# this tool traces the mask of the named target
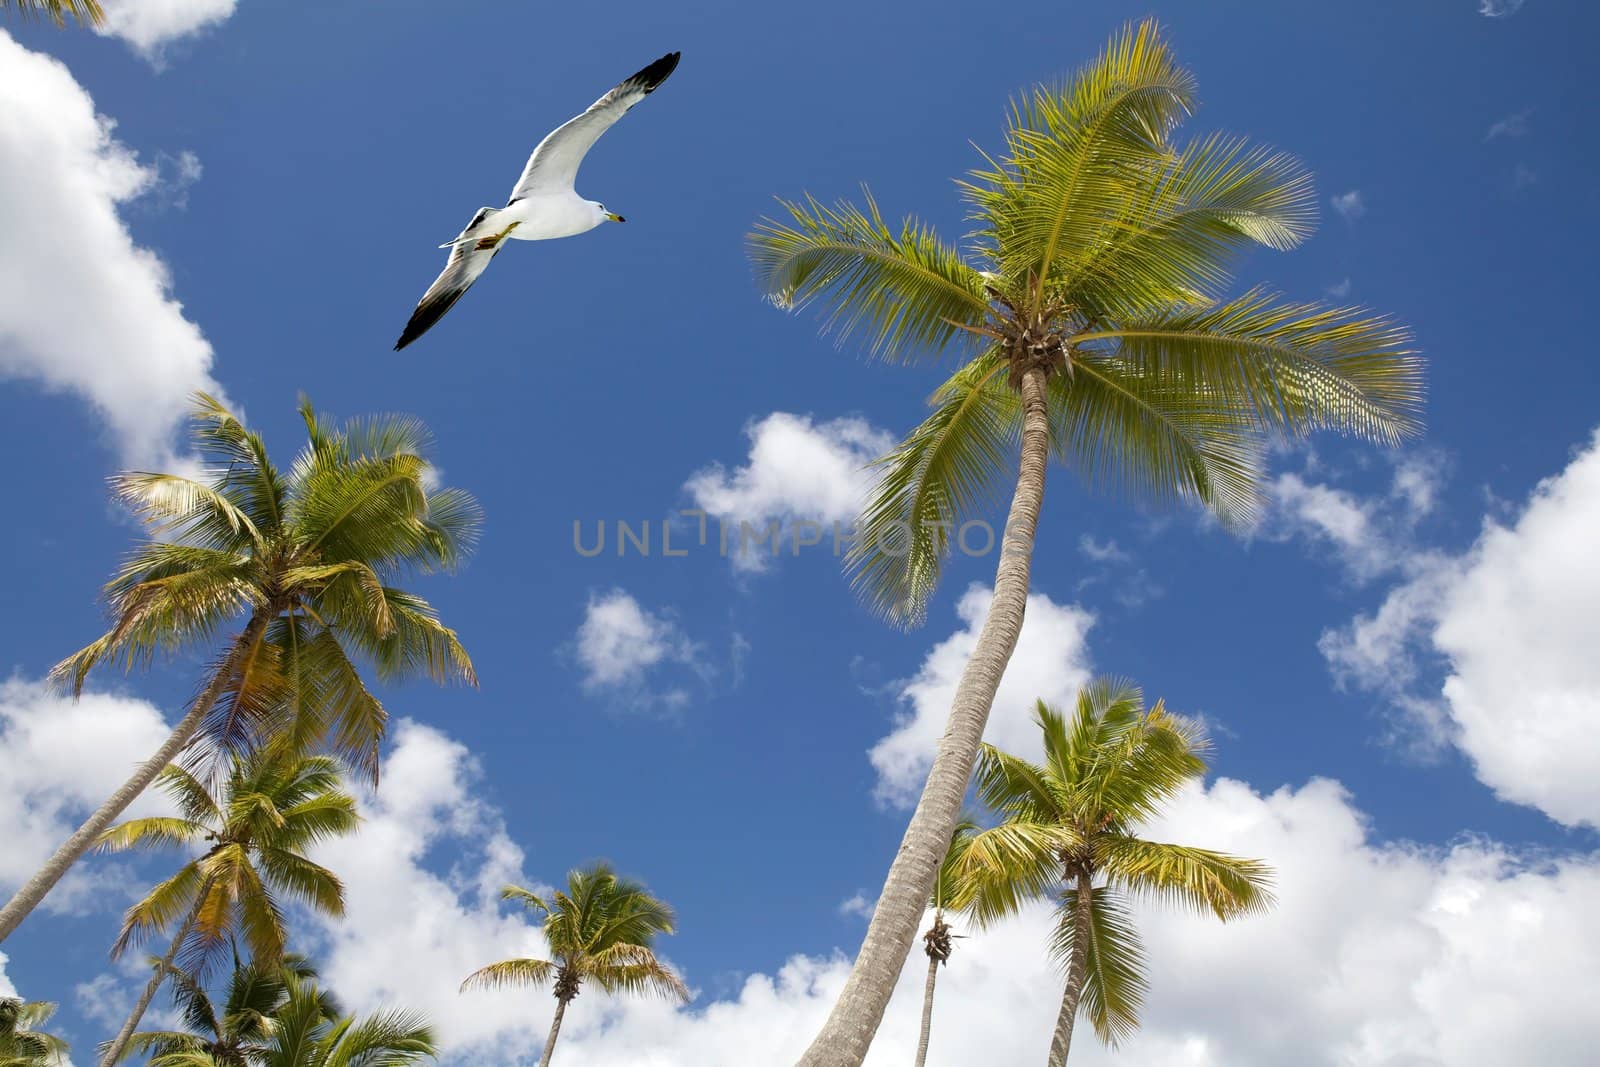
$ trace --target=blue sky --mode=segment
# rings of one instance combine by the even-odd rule
[[[1122,20],[1155,13],[1199,82],[1203,107],[1187,129],[1238,131],[1298,155],[1316,175],[1323,223],[1302,250],[1250,256],[1239,275],[1300,297],[1359,302],[1411,323],[1429,360],[1427,436],[1396,454],[1324,438],[1274,457],[1272,507],[1251,538],[1232,538],[1193,514],[1148,512],[1051,471],[1028,627],[1047,630],[1016,677],[1063,696],[1087,670],[1124,674],[1215,727],[1218,818],[1193,826],[1197,844],[1231,833],[1225,811],[1276,825],[1285,858],[1348,850],[1378,882],[1416,866],[1394,929],[1415,930],[1448,887],[1475,878],[1480,899],[1563,901],[1596,882],[1594,756],[1581,742],[1600,714],[1585,605],[1600,578],[1582,543],[1596,513],[1593,438],[1600,387],[1584,337],[1597,226],[1595,96],[1579,60],[1600,19],[1588,5],[1550,0],[1410,3],[1016,4],[982,19],[971,5],[580,5],[270,4],[166,3],[173,27],[120,15],[124,39],[6,22],[0,52],[19,98],[0,119],[0,187],[39,192],[0,211],[0,453],[13,456],[3,628],[10,744],[53,706],[32,687],[54,661],[97,633],[96,590],[135,531],[106,502],[107,472],[162,456],[187,389],[220,387],[283,456],[298,447],[297,390],[338,415],[400,409],[427,420],[446,480],[477,493],[488,515],[482,548],[464,573],[426,588],[475,656],[480,692],[401,688],[385,698],[414,746],[384,788],[443,789],[374,813],[422,841],[404,875],[460,890],[464,944],[498,926],[475,886],[489,871],[548,883],[582,860],[606,855],[677,905],[682,930],[667,949],[708,1003],[721,999],[754,1019],[748,976],[814,966],[766,1032],[802,1033],[864,925],[842,902],[874,894],[907,816],[882,770],[915,746],[918,695],[933,706],[993,557],[955,560],[922,630],[884,628],[854,603],[827,544],[753,569],[696,547],[684,558],[615,554],[616,520],[653,523],[713,500],[737,517],[834,517],[860,459],[914,423],[939,370],[883,367],[817,338],[813,318],[783,316],[757,298],[742,238],[777,195],[853,196],[865,181],[890,215],[916,210],[953,238],[965,229],[952,182],[997,143],[1009,95],[1085,62]],[[501,203],[534,141],[628,73],[674,48],[685,55],[672,79],[596,146],[578,188],[630,220],[569,241],[514,245],[429,336],[399,355],[389,348],[452,236],[479,205]],[[42,913],[5,946],[4,982],[63,1004],[63,1027],[85,1046],[103,1035],[84,981],[134,982],[103,957],[129,891],[160,864],[105,876],[66,912]],[[1199,994],[1153,1004],[1144,1062],[1181,1062],[1187,1034],[1228,1063],[1275,1063],[1273,1039],[1236,1020],[1207,1030]],[[110,717],[172,713],[195,685],[199,655],[141,677],[100,677]],[[631,1063],[621,1031],[695,1035],[710,1063],[716,1023],[602,1013],[595,1000],[585,1062]],[[93,789],[12,766],[23,786],[0,792],[45,838]],[[384,993],[368,943],[319,933],[358,993]],[[521,1048],[509,1007],[503,1027],[451,1018],[458,1049]],[[588,559],[573,551],[573,521],[611,526],[607,551]],[[1474,1052],[1427,1045],[1415,1062],[1483,1063]],[[1544,928],[1558,954],[1575,915],[1553,910]],[[1312,805],[1342,827],[1285,813]],[[85,100],[115,128],[94,131]]]

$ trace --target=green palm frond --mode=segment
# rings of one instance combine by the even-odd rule
[[[63,1039],[42,1029],[54,1015],[58,1005],[50,1002],[32,1002],[13,997],[0,997],[0,1067],[58,1067],[66,1062],[69,1046]]]
[[[964,261],[957,250],[941,242],[928,225],[908,216],[896,232],[887,225],[869,192],[863,209],[844,201],[830,208],[809,197],[803,203],[781,202],[791,218],[786,222],[763,218],[748,239],[760,287],[777,306],[794,311],[820,300],[828,306],[823,329],[843,341],[860,336],[871,354],[890,361],[911,359],[971,335],[960,327],[981,325],[989,311],[982,276]]]
[[[960,909],[967,907],[971,895],[962,875],[964,859],[973,838],[982,828],[971,816],[963,816],[958,822],[952,834],[951,842],[941,863],[930,899],[930,906],[939,912],[947,908]]]
[[[1335,429],[1391,445],[1419,430],[1422,364],[1413,348],[1409,332],[1389,319],[1352,308],[1331,308],[1309,303],[1283,303],[1259,288],[1220,305],[1198,309],[1182,308],[1133,316],[1113,328],[1092,329],[1075,337],[1072,344],[1096,350],[1114,343],[1114,354],[1142,366],[1171,387],[1227,399],[1232,412],[1250,415],[1262,430],[1295,437],[1320,429]]]
[[[96,842],[97,849],[110,852],[126,851],[139,848],[182,847],[200,839],[207,831],[206,824],[184,819],[169,817],[148,817],[123,822],[107,829]]]
[[[957,878],[966,909],[980,926],[988,926],[1017,912],[1026,902],[1048,895],[1061,878],[1061,854],[1081,843],[1078,835],[1068,828],[1050,824],[1008,821],[973,834],[957,867]]]
[[[975,777],[978,796],[985,805],[1001,813],[1026,821],[1060,820],[1064,816],[1065,785],[1045,768],[986,744],[981,747]],[[1047,726],[1055,714],[1041,700],[1036,707],[1036,721]]]
[[[680,977],[658,959],[648,947],[619,942],[611,944],[584,961],[584,974],[608,993],[648,994],[687,1002],[690,998],[689,990]]]
[[[241,551],[262,545],[263,535],[249,515],[238,506],[222,488],[176,474],[144,472],[124,472],[111,478],[112,493],[132,514],[158,535],[185,543]]]
[[[1138,1014],[1148,987],[1144,952],[1131,914],[1116,892],[1103,886],[1091,890],[1091,916],[1087,952],[1087,969],[1080,1008],[1089,1018],[1099,1038],[1114,1047],[1133,1035],[1138,1026]],[[1070,958],[1076,929],[1073,922],[1079,890],[1075,888],[1064,893],[1050,952],[1063,967]]]
[[[10,0],[0,6],[14,8],[25,21],[42,16],[49,19],[57,28],[64,27],[68,15],[81,25],[99,27],[104,25],[105,17],[100,0]]]
[[[935,411],[878,464],[882,472],[858,521],[845,566],[859,595],[876,611],[899,626],[920,624],[946,558],[957,541],[959,521],[998,496],[1014,465],[1013,454],[1021,412],[1015,393],[1005,386],[1004,361],[992,354],[978,358],[956,373],[929,400]]]
[[[460,988],[463,992],[472,989],[493,989],[519,987],[541,987],[552,979],[557,965],[551,961],[528,958],[516,958],[490,964],[474,972],[463,981]]]
[[[1122,835],[1109,835],[1096,846],[1104,871],[1132,892],[1149,898],[1210,913],[1223,920],[1269,909],[1273,904],[1271,867],[1261,861],[1180,845],[1152,842]]]

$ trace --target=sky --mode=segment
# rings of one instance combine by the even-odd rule
[[[583,994],[563,1022],[561,1058],[597,1066],[783,1063],[803,1049],[842,984],[987,604],[993,554],[955,558],[922,628],[903,633],[880,624],[850,594],[830,542],[794,547],[800,522],[848,523],[867,481],[862,467],[916,422],[942,368],[877,365],[759,299],[743,237],[779,196],[856,197],[865,182],[891,217],[913,210],[954,239],[967,228],[953,182],[998,143],[1009,97],[1085,63],[1121,22],[1154,13],[1201,89],[1187,133],[1238,132],[1299,156],[1316,175],[1321,226],[1301,249],[1246,257],[1238,284],[1377,309],[1411,325],[1428,360],[1427,433],[1393,452],[1324,436],[1273,454],[1263,518],[1242,537],[1186,510],[1150,510],[1051,469],[1025,629],[994,710],[988,740],[1028,753],[1032,700],[1064,701],[1093,673],[1121,674],[1211,727],[1213,768],[1149,833],[1269,860],[1278,869],[1278,909],[1234,924],[1141,908],[1152,981],[1142,1032],[1117,1055],[1147,1065],[1589,1063],[1600,879],[1600,627],[1591,534],[1600,528],[1600,382],[1585,340],[1600,219],[1594,81],[1579,72],[1600,13],[1577,0],[1013,4],[982,15],[969,4],[526,4],[110,0],[103,33],[0,20],[0,441],[10,482],[0,621],[0,891],[10,892],[160,738],[198,682],[204,650],[131,677],[104,671],[75,706],[42,685],[49,666],[99,633],[98,590],[138,531],[107,499],[108,473],[187,463],[181,417],[193,389],[224,395],[283,457],[300,447],[296,394],[339,416],[402,410],[427,421],[444,481],[476,493],[487,515],[482,547],[462,574],[421,583],[475,657],[480,689],[386,689],[394,724],[362,832],[320,856],[347,884],[349,918],[300,923],[300,938],[349,1005],[425,1008],[439,1025],[450,1063],[532,1064],[554,1003],[542,992],[457,995],[459,979],[490,960],[542,951],[540,934],[494,899],[500,884],[547,885],[604,856],[676,906],[680,931],[660,946],[696,992],[687,1008]],[[433,332],[398,355],[390,347],[453,236],[481,204],[500,204],[538,137],[668,50],[683,51],[680,69],[592,150],[577,187],[629,221],[555,244],[514,244]],[[0,991],[61,1002],[58,1029],[84,1052],[115,1030],[141,971],[106,957],[122,910],[176,858],[87,860],[0,951]],[[930,1064],[1033,1062],[1044,1054],[1061,987],[1045,952],[1050,916],[1041,907],[962,941],[941,979]],[[915,1043],[924,959],[915,952],[868,1063],[904,1063]],[[781,552],[719,552],[718,521],[781,524]],[[618,551],[620,522],[653,538]],[[1082,1063],[1114,1058],[1083,1042]]]

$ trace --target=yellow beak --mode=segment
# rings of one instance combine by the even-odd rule
[[[612,221],[621,223],[626,221],[624,217],[618,214],[607,212],[605,217]]]

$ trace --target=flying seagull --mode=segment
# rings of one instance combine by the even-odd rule
[[[394,348],[398,352],[430,329],[480,276],[507,239],[542,240],[582,234],[606,221],[623,222],[625,218],[606,209],[602,203],[582,199],[573,188],[581,161],[600,136],[636,104],[662,84],[678,65],[680,53],[672,51],[644,68],[599,98],[593,105],[546,136],[534,150],[504,208],[481,207],[460,235],[440,248],[451,249],[446,265],[417,305]]]

